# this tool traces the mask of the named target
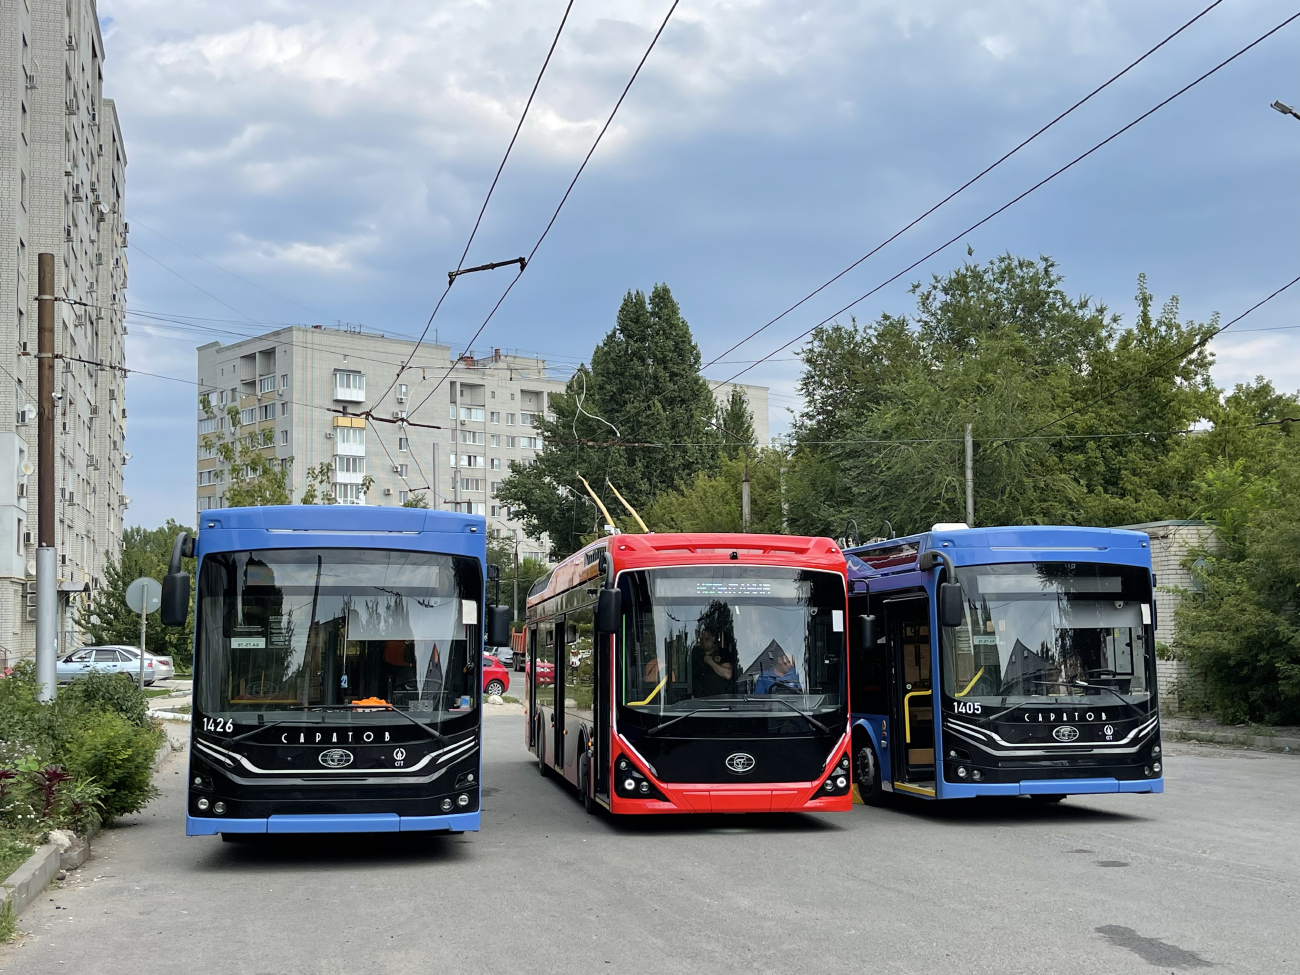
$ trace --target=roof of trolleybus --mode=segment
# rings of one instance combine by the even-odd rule
[[[920,554],[929,550],[942,552],[957,566],[1039,562],[1083,562],[1150,567],[1150,539],[1142,532],[1120,529],[1059,526],[1016,526],[980,528],[943,527],[919,534],[861,545],[846,550],[849,578],[857,580],[915,571]]]
[[[211,552],[304,547],[370,549],[409,549],[481,558],[485,544],[486,523],[482,516],[415,508],[351,505],[283,505],[275,506],[215,509],[200,512],[197,556]]]
[[[528,597],[530,607],[587,580],[599,578],[601,552],[609,551],[614,573],[626,569],[725,564],[768,565],[830,571],[843,575],[845,567],[844,555],[834,540],[822,537],[729,533],[649,533],[613,535],[593,542],[564,560],[535,584]]]

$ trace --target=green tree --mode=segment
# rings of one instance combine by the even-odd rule
[[[426,492],[411,492],[408,496],[407,500],[402,503],[402,507],[428,509],[429,505]]]
[[[488,546],[487,563],[498,567],[500,574],[500,599],[502,605],[510,605],[513,597],[515,582],[515,546],[512,539],[502,537],[491,541]],[[550,571],[550,567],[536,557],[526,556],[519,560],[518,597],[513,616],[513,624],[517,627],[522,625],[526,615],[527,596],[534,583]]]
[[[749,447],[751,454],[755,453],[754,449],[757,445],[752,412],[745,392],[740,386],[733,386],[726,404],[717,408],[716,426],[722,450],[725,456],[732,458],[739,456]]]
[[[167,571],[175,538],[181,531],[194,535],[194,530],[169,519],[165,525],[152,530],[136,526],[124,529],[121,554],[106,564],[102,586],[92,592],[89,602],[79,613],[79,624],[94,644],[139,645],[140,616],[129,609],[125,600],[126,589],[137,577],[148,576],[161,582]],[[149,614],[146,637],[147,652],[161,656],[170,656],[182,666],[189,667],[192,659],[193,633],[193,613],[191,608],[184,628],[163,627],[158,610]],[[183,559],[183,570],[195,574],[194,559]]]
[[[221,434],[205,434],[200,441],[206,450],[214,452],[224,466],[222,476],[229,478],[223,493],[226,507],[290,504],[290,474],[293,457],[281,459],[274,456],[274,428],[242,425],[239,407],[233,404],[226,408],[226,421]],[[215,419],[216,413],[209,396],[203,395],[200,405],[207,417]]]
[[[1191,439],[1185,452],[1209,462],[1196,481],[1197,512],[1216,527],[1214,544],[1189,556],[1193,563],[1197,590],[1186,592],[1176,613],[1175,651],[1204,681],[1208,707],[1225,722],[1300,723],[1300,421],[1300,400],[1277,392],[1263,379],[1239,387],[1226,398],[1212,431]]]
[[[656,532],[742,532],[742,479],[745,465],[743,456],[723,459],[717,474],[699,473],[691,484],[680,490],[661,493],[645,515],[648,526]],[[779,450],[767,449],[752,453],[749,462],[751,489],[751,532],[779,534],[784,530],[782,471],[787,459]]]
[[[869,533],[888,519],[899,533],[919,531],[938,521],[961,521],[965,517],[963,437],[967,422],[974,426],[976,518],[980,524],[1119,524],[1179,516],[1193,505],[1181,444],[1187,427],[1212,414],[1218,401],[1204,350],[1179,358],[1214,326],[1179,322],[1176,298],[1156,314],[1144,279],[1139,278],[1137,317],[1131,329],[1093,300],[1066,295],[1055,262],[1003,256],[983,264],[970,263],[913,289],[917,306],[910,317],[883,315],[874,325],[833,325],[813,333],[800,383],[807,406],[793,432],[794,453],[787,494],[792,528],[836,535],[851,516]]]
[[[689,328],[667,286],[660,283],[647,298],[642,292],[627,292],[612,329],[594,351],[590,368],[579,368],[562,393],[550,397],[554,419],[535,421],[546,445],[531,464],[514,463],[497,496],[520,516],[530,538],[548,536],[555,556],[568,555],[593,536],[603,521],[578,477],[586,477],[621,527],[633,524],[604,483],[608,478],[638,511],[649,506],[659,494],[692,483],[698,473],[716,471],[721,442],[713,423],[717,406],[700,372],[700,355]]]

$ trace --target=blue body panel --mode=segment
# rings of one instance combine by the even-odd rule
[[[199,564],[207,554],[261,549],[328,548],[417,551],[475,558],[486,567],[486,521],[480,516],[426,509],[356,505],[288,505],[260,507],[215,509],[201,512],[195,550]],[[214,835],[218,833],[302,833],[479,830],[480,811],[448,815],[400,817],[396,814],[278,815],[263,819],[225,819],[217,817],[186,816],[186,835]],[[477,748],[480,756],[477,777],[481,783],[481,748]],[[486,606],[486,591],[480,595]],[[482,710],[478,712],[481,733]]]
[[[1119,529],[1055,526],[1008,527],[942,529],[846,549],[850,593],[864,591],[864,582],[873,594],[898,590],[924,588],[930,598],[931,674],[940,674],[937,608],[935,596],[940,569],[918,570],[919,555],[930,550],[942,552],[956,567],[1029,562],[1061,562],[1094,563],[1151,568],[1150,539],[1142,532]],[[1018,783],[970,783],[945,781],[936,763],[935,799],[987,796],[1130,793],[1164,793],[1163,776],[1137,781],[1120,781],[1113,778],[1095,778],[1022,781]],[[892,747],[882,747],[887,716],[853,712],[851,723],[869,736],[881,766],[881,780],[889,790],[893,781]],[[900,549],[907,550],[889,565],[877,568],[860,559]],[[934,730],[935,756],[943,755],[942,723],[935,707]]]

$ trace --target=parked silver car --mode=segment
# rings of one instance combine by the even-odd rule
[[[93,670],[103,672],[114,673],[123,672],[135,677],[139,671],[139,648],[127,646],[100,646],[79,649],[59,660],[56,667],[57,681],[67,682],[84,676]],[[145,684],[153,684],[155,680],[169,680],[175,675],[171,659],[145,654]]]

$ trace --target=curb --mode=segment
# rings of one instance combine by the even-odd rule
[[[1176,741],[1212,743],[1237,746],[1250,749],[1283,753],[1300,753],[1300,739],[1283,737],[1261,736],[1209,730],[1195,730],[1167,728],[1164,735]]]
[[[158,710],[149,710],[149,716],[160,720],[190,723],[192,719],[190,714],[180,713]]]
[[[0,911],[10,909],[15,919],[33,902],[37,899],[61,869],[59,847],[53,843],[46,843],[35,851],[23,864],[8,877],[0,894]],[[88,844],[83,844],[83,850],[88,850]]]

